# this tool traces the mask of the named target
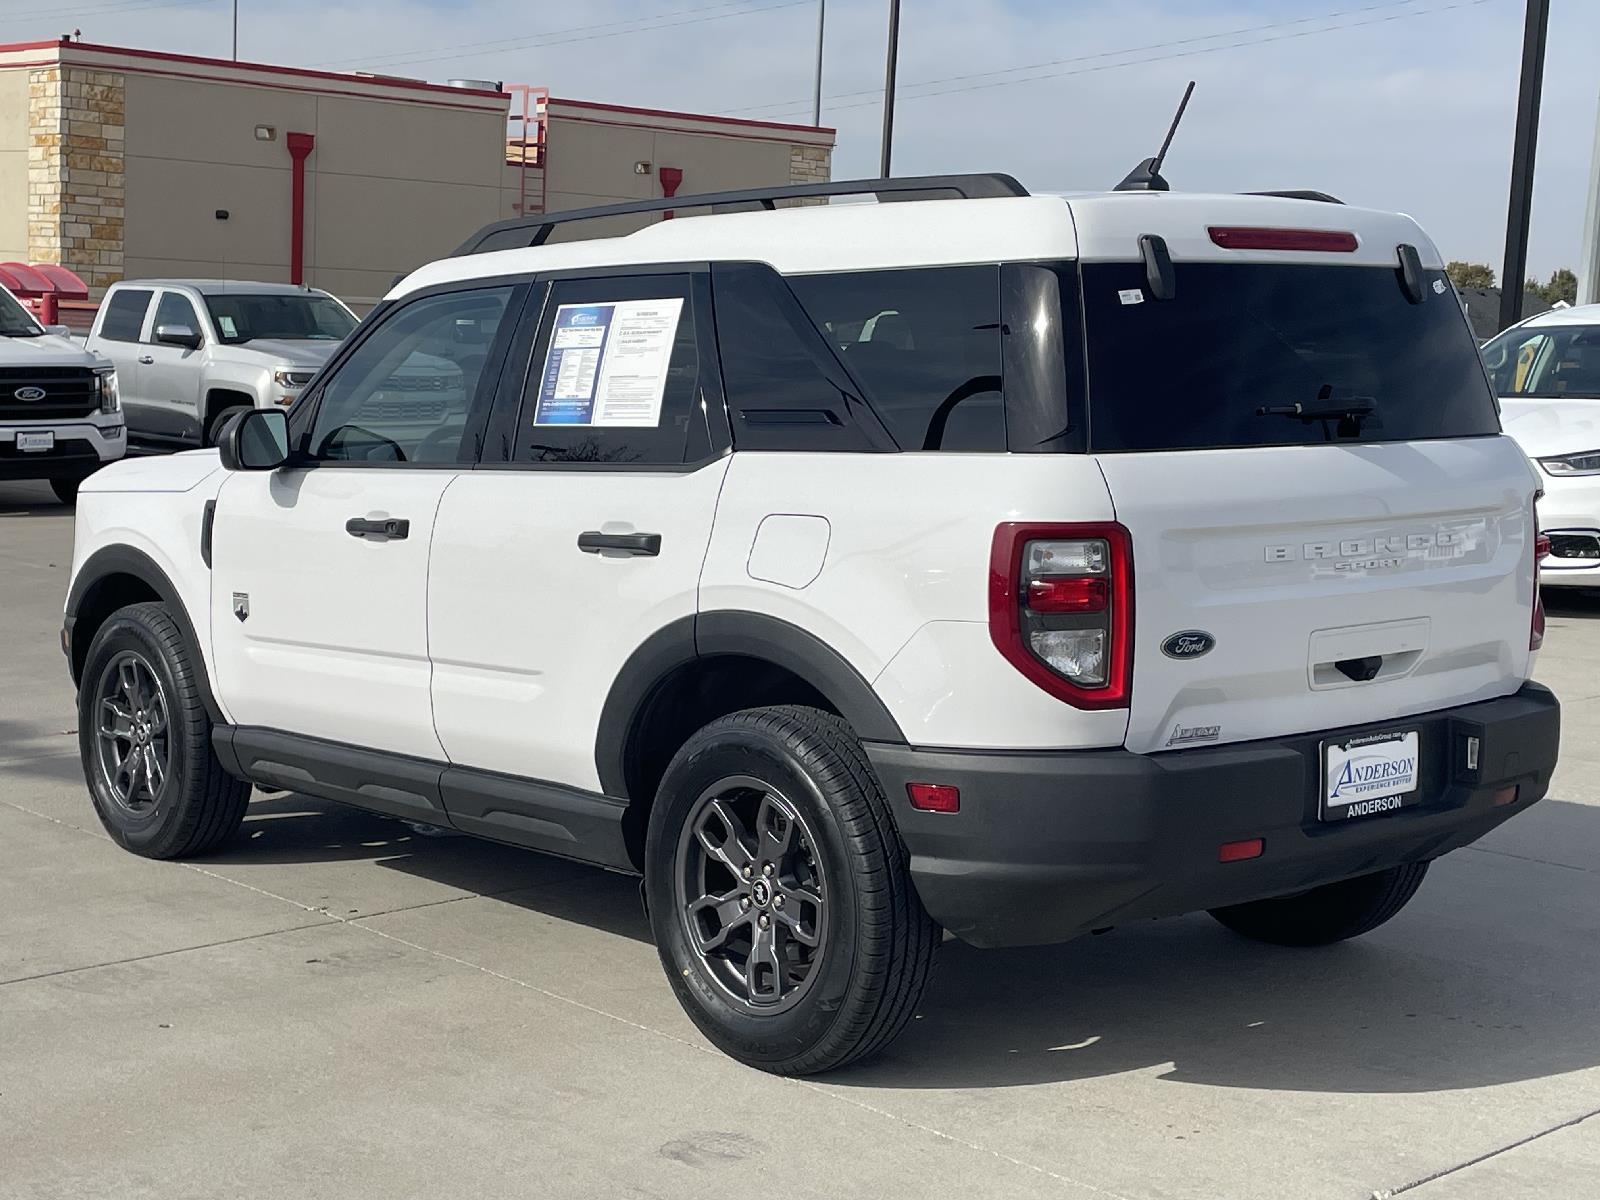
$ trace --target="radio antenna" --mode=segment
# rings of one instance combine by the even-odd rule
[[[1196,84],[1192,79],[1187,85],[1179,105],[1157,155],[1144,160],[1119,183],[1114,190],[1121,191],[1141,190],[1156,191],[1170,191],[1170,184],[1160,175],[1160,170],[1188,105]]]

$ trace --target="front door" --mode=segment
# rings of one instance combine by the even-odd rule
[[[428,602],[435,724],[452,763],[598,792],[596,735],[601,709],[621,666],[647,637],[696,612],[698,584],[728,458],[719,380],[704,276],[681,271],[554,281],[535,327],[517,340],[488,444],[504,463],[486,463],[451,486],[439,509]]]
[[[157,342],[156,331],[163,327],[185,327],[200,334],[205,329],[190,299],[180,292],[165,288],[160,293],[141,348],[139,394],[147,414],[145,421],[152,433],[191,444],[202,444],[205,433],[200,392],[201,372],[197,361],[203,349]]]
[[[497,380],[502,317],[517,311],[522,289],[509,283],[430,294],[404,302],[364,334],[305,403],[313,407],[307,428],[296,421],[298,462],[276,472],[236,472],[219,493],[213,529],[212,632],[217,691],[233,722],[431,760],[444,759],[431,714],[427,616],[429,559],[440,502],[476,459],[478,436],[458,419],[442,420],[434,397],[395,383],[422,364],[451,373],[453,385],[486,409]]]

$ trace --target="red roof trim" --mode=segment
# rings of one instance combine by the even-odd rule
[[[786,123],[668,110],[551,97],[547,102],[550,106],[563,105],[586,109],[723,124],[787,131],[836,135],[837,129],[828,127]]]
[[[67,49],[163,61],[338,81],[354,84],[506,100],[508,93],[454,87],[444,84],[381,76],[362,75],[350,72],[335,72],[174,53],[59,39],[44,42],[0,44],[0,54],[45,48]]]

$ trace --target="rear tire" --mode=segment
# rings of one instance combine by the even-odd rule
[[[98,630],[87,652],[78,694],[80,753],[96,814],[112,839],[129,851],[149,858],[170,859],[206,853],[217,848],[239,828],[250,796],[250,786],[226,774],[211,744],[212,724],[200,695],[196,656],[164,605],[144,602],[116,610]]]
[[[56,478],[49,481],[53,492],[61,504],[69,506],[75,505],[76,499],[84,477],[73,476],[68,478]]]
[[[666,974],[685,1011],[710,1041],[739,1062],[779,1075],[806,1075],[834,1069],[881,1051],[911,1020],[928,980],[941,931],[921,907],[882,789],[851,729],[837,717],[812,708],[785,706],[741,711],[714,721],[693,735],[668,765],[652,812],[646,846],[646,894],[654,935]]]
[[[1257,901],[1210,910],[1213,917],[1229,929],[1251,939],[1281,946],[1308,947],[1332,944],[1366,934],[1394,917],[1416,893],[1428,871],[1428,861],[1411,863],[1313,889],[1295,896]]]

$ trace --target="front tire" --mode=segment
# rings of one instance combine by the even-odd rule
[[[78,493],[84,477],[74,476],[66,478],[55,478],[50,480],[50,485],[57,499],[61,504],[69,506],[75,505]]]
[[[226,774],[211,745],[212,724],[201,699],[195,653],[163,604],[143,603],[115,611],[95,635],[86,656],[78,693],[80,753],[95,811],[111,838],[133,853],[156,859],[179,858],[214,851],[238,829],[250,796],[250,786]]]
[[[888,1044],[910,1021],[927,983],[941,932],[920,905],[885,797],[858,741],[842,719],[815,709],[787,706],[740,711],[711,723],[689,738],[665,772],[651,816],[646,848],[646,890],[654,935],[667,977],[689,1017],[714,1044],[740,1062],[774,1074],[801,1075],[827,1071],[872,1055]]]
[[[1394,917],[1416,893],[1428,871],[1428,861],[1407,864],[1323,886],[1295,896],[1258,901],[1210,910],[1212,916],[1226,927],[1248,938],[1280,946],[1305,947],[1328,945],[1366,934]]]

